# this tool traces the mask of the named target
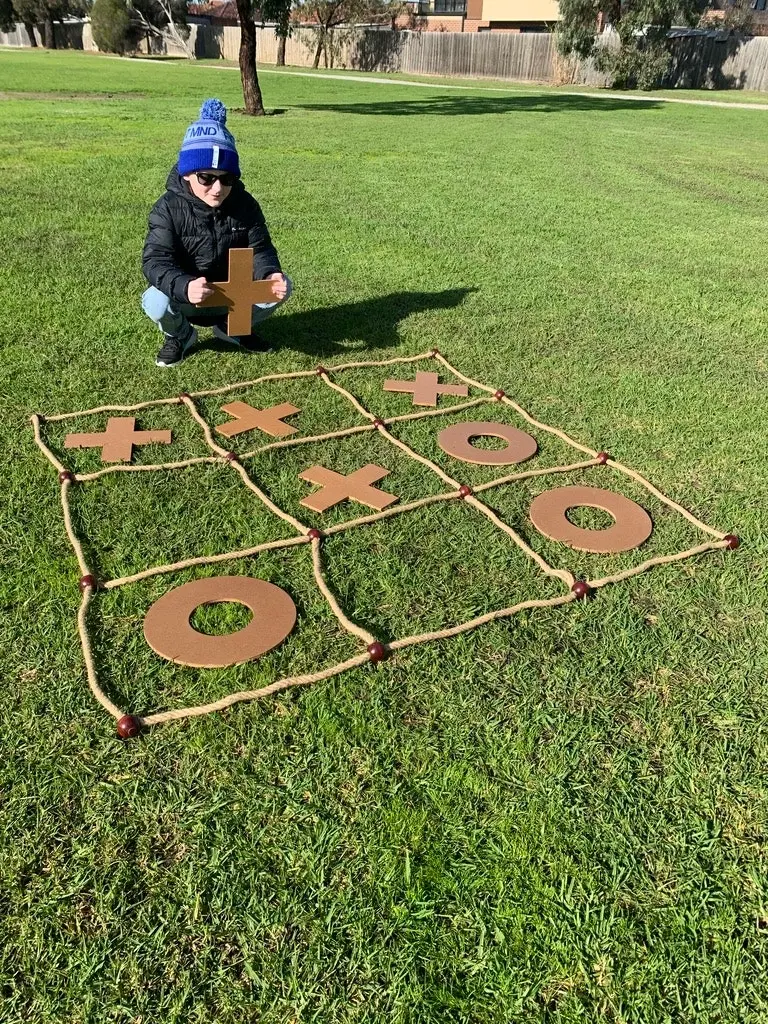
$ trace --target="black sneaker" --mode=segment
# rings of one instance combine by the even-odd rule
[[[212,328],[214,336],[221,341],[238,346],[243,351],[250,354],[266,354],[273,351],[272,347],[262,337],[255,333],[245,336],[229,336],[224,328],[226,321],[219,323],[213,323]]]
[[[198,338],[196,330],[192,328],[186,340],[183,343],[173,336],[164,335],[164,342],[161,348],[157,354],[155,362],[157,366],[166,368],[177,365],[184,359],[186,354],[190,347],[196,343]]]

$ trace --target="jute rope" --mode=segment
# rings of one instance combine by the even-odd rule
[[[200,556],[183,560],[178,562],[157,566],[126,577],[113,579],[100,584],[101,588],[107,590],[160,575],[176,572],[191,567],[218,563],[250,557],[265,551],[281,549],[309,543],[311,539],[307,536],[298,536],[285,539],[263,543],[252,547],[210,556]]]
[[[633,577],[642,573],[653,567],[668,564],[713,550],[724,549],[728,548],[728,541],[723,540],[712,542],[707,542],[680,552],[665,556],[659,556],[647,560],[640,565],[627,570],[592,581],[588,581],[591,588],[595,589]]]
[[[176,397],[163,399],[155,400],[139,403],[132,405],[106,405],[86,410],[64,413],[53,415],[46,415],[45,420],[50,422],[61,421],[77,417],[108,412],[132,412],[156,406],[165,405],[178,405],[180,400]]]
[[[408,414],[383,418],[386,424],[416,420],[436,416],[444,416],[484,404],[488,404],[489,399],[482,397],[465,402],[439,408]]]
[[[528,557],[535,561],[546,575],[559,579],[569,587],[575,582],[575,577],[567,570],[556,569],[552,567],[521,538],[516,532],[502,520],[487,506],[473,495],[469,495],[464,500],[483,514],[495,525],[506,533]]]
[[[327,373],[323,372],[320,376],[324,383],[337,392],[341,394],[355,407],[358,412],[366,418],[372,421],[376,418],[372,413],[368,412],[356,398],[348,391],[330,379]]]
[[[61,484],[60,495],[66,533],[74,551],[81,571],[81,576],[85,576],[92,575],[87,563],[85,557],[82,547],[73,527],[69,506],[69,490],[71,486],[71,480],[65,479]]]
[[[573,447],[595,458],[598,453],[576,441],[563,431],[537,420],[515,402],[505,396],[500,400],[512,408],[528,422],[537,427],[558,437]],[[435,357],[448,369],[467,384],[493,394],[495,389],[491,388],[463,375],[450,364],[439,352]]]
[[[262,551],[309,543],[308,528],[273,503],[250,478],[239,461],[228,459],[230,453],[216,443],[210,427],[199,413],[190,395],[127,406],[105,406],[81,412],[45,417],[52,422],[100,412],[130,412],[156,405],[184,404],[198,424],[215,456],[153,466],[113,466],[95,473],[76,475],[78,482],[92,481],[110,472],[181,468],[226,458],[265,506],[297,529],[299,536],[212,556],[204,556],[156,567],[102,584],[105,590],[181,569],[255,555]],[[321,533],[324,537],[435,503],[460,498],[459,484],[435,463],[417,453],[385,428],[372,423],[308,438],[291,439],[266,445],[239,458],[249,457],[267,450],[378,429],[393,445],[437,474],[452,490],[329,527]],[[228,708],[236,703],[270,695],[292,686],[310,685],[367,663],[371,657],[367,651],[319,672],[284,678],[260,689],[236,693],[206,704],[137,717],[137,721],[148,726],[193,717]],[[639,566],[588,583],[594,589],[638,575],[647,569],[729,546],[726,535],[707,526],[678,504],[665,496],[639,474],[611,459],[607,463],[637,481],[670,507],[717,540],[671,555],[648,559]],[[556,598],[524,601],[508,608],[494,611],[454,626],[404,638],[382,645],[391,653],[419,643],[448,638],[527,609],[555,607],[578,599],[571,591]],[[476,486],[472,491],[482,491],[516,480],[597,466],[597,453],[577,442],[562,431],[536,420],[506,396],[501,399],[534,426],[553,434],[592,457],[585,462],[512,474]],[[117,720],[124,715],[101,689],[97,677],[86,621],[94,587],[86,583],[77,617],[90,689],[100,704]],[[325,580],[320,552],[320,539],[310,540],[315,582],[342,627],[369,645],[377,638],[347,618]],[[569,586],[575,581],[571,572],[553,569],[487,506],[471,493],[464,499],[508,535],[549,576],[558,578]],[[415,362],[433,355],[457,378],[493,396],[495,390],[459,373],[439,352],[374,362],[347,363],[331,368],[335,370]],[[72,526],[68,497],[71,480],[66,476],[61,482],[61,498],[66,532],[84,577],[90,575],[81,545]],[[317,370],[267,375],[252,381],[196,393],[197,397],[220,394],[268,381],[316,376]],[[490,401],[482,397],[454,406],[385,419],[386,424],[457,412]],[[41,417],[35,413],[31,418],[36,444],[59,473],[68,472],[41,439]],[[342,395],[369,421],[376,419],[351,393],[320,372],[322,381]]]
[[[315,538],[312,542],[312,554],[313,566],[316,583],[338,620],[347,631],[356,636],[367,644],[373,643],[376,638],[370,633],[347,618],[327,584],[324,575],[320,553],[320,540]]]
[[[88,586],[84,588],[78,614],[78,626],[83,652],[89,686],[96,699],[105,709],[109,713],[119,720],[124,714],[108,697],[99,685],[86,622],[86,617],[92,594],[92,588]]]
[[[618,470],[636,481],[646,488],[667,506],[675,510],[695,526],[703,531],[722,540],[727,534],[716,530],[704,523],[683,507],[658,490],[655,486],[637,472],[610,458],[606,464]]]
[[[266,444],[241,455],[240,459],[252,458],[267,451],[304,444],[323,441],[357,434],[363,432],[369,432],[375,427],[370,423],[323,434],[305,437],[293,438]]]
[[[148,726],[181,720],[223,710],[239,702],[265,697],[290,687],[307,685],[330,678],[350,669],[370,662],[369,654],[365,652],[324,670],[314,673],[284,678],[257,690],[237,692],[211,703],[154,714],[138,718],[141,724]]]
[[[471,630],[489,622],[512,616],[521,611],[532,608],[554,607],[572,602],[578,599],[573,592],[549,599],[528,600],[507,608],[493,611],[452,627],[419,634],[393,641],[387,645],[388,650],[395,651],[424,642],[449,638]]]
[[[74,474],[77,482],[87,482],[96,480],[108,474],[123,472],[143,472],[184,468],[203,463],[213,464],[220,463],[220,459],[213,456],[191,458],[175,462],[151,465],[139,465],[127,464],[111,466],[89,474]]]
[[[40,432],[40,418],[38,414],[33,414],[30,418],[33,428],[35,441],[47,459],[55,468],[59,473],[66,472],[66,469],[60,461],[54,455],[43,441]]]

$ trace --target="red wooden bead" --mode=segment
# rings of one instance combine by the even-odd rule
[[[321,539],[322,535],[321,531],[316,528],[310,528],[307,535],[311,540],[317,540]]]
[[[501,389],[497,389],[499,390],[496,390],[493,396],[496,400],[500,400],[499,401],[505,397],[505,392]]]
[[[579,598],[583,598],[589,595],[591,591],[591,589],[585,581],[580,580],[576,580],[571,588],[572,592]]]
[[[378,662],[384,659],[386,652],[382,643],[376,641],[368,645],[367,651],[372,662]]]
[[[74,482],[75,479],[74,474],[69,471],[61,471],[58,478],[60,483],[64,483],[65,481]]]
[[[604,451],[600,451],[596,456],[597,460],[600,465],[605,465],[610,457],[609,453]]]
[[[381,427],[386,427],[385,421],[378,417],[373,420],[373,425],[378,428]]]
[[[431,355],[434,357],[440,354],[440,350],[437,348],[432,348],[431,351]]]
[[[472,495],[473,492],[471,487],[467,485],[462,485],[459,489],[459,495],[463,498]]]
[[[92,575],[88,574],[80,578],[79,583],[79,588],[83,593],[88,588],[95,590],[97,585],[96,578]]]
[[[230,451],[226,453],[225,458],[228,461],[235,463],[239,461],[236,453]]]
[[[189,394],[185,392],[186,393],[181,393],[179,396],[179,403],[183,405],[186,399],[191,399],[191,396]]]
[[[117,721],[117,731],[120,737],[126,739],[136,737],[141,731],[141,724],[138,719],[130,715],[124,715]]]
[[[732,550],[738,548],[740,544],[740,539],[737,535],[729,534],[723,538],[727,543],[728,548]]]
[[[327,369],[323,366],[319,364],[316,368],[316,373],[319,375],[327,374],[328,373]]]

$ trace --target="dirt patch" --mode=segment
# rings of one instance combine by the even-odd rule
[[[105,100],[143,99],[147,95],[143,93],[119,93],[115,94],[109,93],[67,92],[44,92],[0,91],[0,100],[40,100],[57,101],[80,100],[90,100],[94,101]]]

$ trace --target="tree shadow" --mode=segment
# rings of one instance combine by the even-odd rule
[[[351,114],[397,116],[428,115],[471,116],[485,114],[502,114],[520,112],[553,113],[569,113],[575,111],[613,112],[619,110],[639,111],[657,108],[663,104],[659,101],[647,100],[640,102],[612,96],[596,97],[586,94],[537,93],[533,95],[483,96],[420,96],[395,102],[389,101],[301,104],[296,104],[296,108],[316,111],[329,110]]]
[[[428,310],[451,309],[460,305],[466,296],[478,290],[470,286],[435,292],[398,292],[362,301],[339,305],[322,307],[291,313],[289,304],[276,316],[257,326],[258,333],[263,335],[273,348],[285,348],[303,352],[311,356],[322,357],[342,353],[347,354],[397,346],[402,340],[398,332],[398,324],[410,315]],[[193,350],[231,351],[231,346],[216,339],[200,341]],[[205,320],[194,318],[200,326],[205,326]]]
[[[721,90],[746,88],[746,71],[742,70],[738,75],[727,73],[724,69],[726,62],[732,61],[745,41],[744,37],[729,31],[711,31],[692,29],[681,29],[670,32],[672,63],[663,83],[665,87]]]

